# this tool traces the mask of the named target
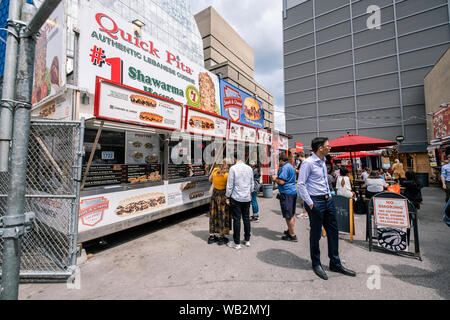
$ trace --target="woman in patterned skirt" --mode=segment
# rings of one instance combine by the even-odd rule
[[[226,203],[226,197],[225,195],[228,175],[229,167],[225,162],[214,169],[209,179],[209,181],[213,183],[214,188],[211,198],[210,210],[209,229],[210,235],[208,239],[208,244],[216,242],[220,245],[226,244],[229,240],[225,235],[228,235],[231,228],[231,216],[229,207]]]

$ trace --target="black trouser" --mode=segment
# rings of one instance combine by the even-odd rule
[[[250,241],[250,233],[251,229],[250,224],[250,202],[240,202],[235,200],[231,198],[231,209],[233,220],[233,239],[236,244],[240,244],[241,215],[243,220],[244,228],[244,237],[245,241]]]
[[[446,181],[446,190],[445,188],[446,197],[445,202],[447,203],[450,198],[450,181]]]
[[[310,253],[313,267],[321,264],[320,259],[320,251],[319,242],[322,236],[322,225],[327,233],[328,251],[328,255],[330,259],[330,265],[338,267],[341,266],[338,250],[338,227],[336,217],[336,211],[333,198],[323,199],[311,196],[314,205],[312,211],[309,206],[305,203],[305,207],[309,215],[310,225]]]

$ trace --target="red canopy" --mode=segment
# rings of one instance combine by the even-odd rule
[[[385,147],[390,146],[398,144],[393,141],[379,139],[352,134],[347,134],[329,142],[331,147],[331,152],[345,152],[362,151],[375,150],[381,147]]]
[[[373,153],[359,152],[352,152],[352,155],[350,155],[350,152],[347,152],[340,155],[333,157],[335,159],[346,159],[357,158],[361,158],[371,156],[380,156],[380,154]]]

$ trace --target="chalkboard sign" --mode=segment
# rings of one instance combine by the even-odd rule
[[[336,217],[338,225],[339,232],[352,233],[353,236],[355,233],[353,219],[353,207],[351,203],[351,199],[341,196],[337,195],[333,197],[334,201],[336,210]]]

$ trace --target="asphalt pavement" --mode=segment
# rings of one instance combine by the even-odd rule
[[[397,299],[404,300],[425,299],[438,300],[450,298],[450,249],[450,229],[442,221],[442,210],[444,206],[444,192],[438,188],[423,188],[423,205],[419,212],[420,247],[422,260],[376,251],[369,251],[365,236],[366,215],[355,215],[356,236],[351,244],[348,235],[341,233],[339,244],[341,260],[345,266],[357,272],[357,277],[349,277],[329,271],[326,238],[321,239],[321,262],[330,278],[326,281],[319,278],[312,272],[309,252],[309,219],[296,219],[297,243],[280,240],[286,225],[282,217],[278,200],[259,197],[261,222],[252,222],[251,246],[237,250],[215,244],[207,244],[208,233],[208,207],[186,212],[106,237],[106,244],[95,241],[83,245],[90,259],[79,265],[80,273],[74,284],[58,283],[20,284],[19,299],[27,300],[94,299],[211,300],[288,300],[307,299],[318,300],[343,299],[386,300]]]

